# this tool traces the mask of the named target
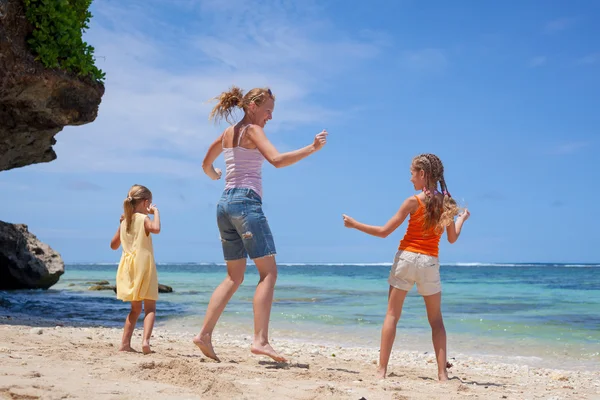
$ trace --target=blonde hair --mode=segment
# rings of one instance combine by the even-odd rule
[[[459,208],[455,200],[451,197],[446,184],[444,176],[444,168],[442,162],[435,154],[421,154],[413,158],[412,164],[412,168],[418,171],[424,171],[425,175],[426,185],[424,191],[426,195],[425,202],[426,211],[424,221],[424,229],[429,229],[434,228],[436,232],[443,232],[444,228],[452,223],[453,219],[459,212]],[[439,181],[441,192],[437,191]]]
[[[149,189],[142,185],[135,184],[129,189],[128,194],[123,203],[125,220],[126,224],[126,230],[129,234],[135,208],[140,201],[148,200],[152,201],[152,194]]]
[[[233,124],[232,115],[236,108],[241,108],[246,113],[250,104],[254,103],[259,107],[268,97],[275,101],[275,97],[269,88],[255,88],[244,94],[242,89],[236,86],[232,86],[229,90],[212,99],[219,101],[212,110],[209,116],[209,120],[214,120],[215,124],[224,118],[228,123]]]

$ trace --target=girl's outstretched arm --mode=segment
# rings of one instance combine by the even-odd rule
[[[470,217],[470,212],[466,209],[462,214],[458,216],[456,222],[453,221],[447,228],[447,236],[448,242],[452,244],[456,242],[459,238],[464,222]]]
[[[217,180],[221,178],[222,173],[220,169],[214,168],[213,164],[217,157],[223,152],[222,141],[225,130],[211,145],[208,150],[203,161],[202,166],[204,172],[213,180]]]
[[[353,228],[368,234],[378,237],[385,238],[397,229],[404,221],[409,214],[417,210],[418,206],[418,202],[414,196],[412,196],[405,200],[395,215],[383,226],[374,226],[363,224],[344,214],[343,213],[344,225],[349,228]]]
[[[124,215],[121,215],[120,219],[120,223],[118,228],[115,234],[111,240],[111,241],[110,245],[111,249],[116,250],[120,247],[121,242],[120,239],[120,235],[121,223],[124,219]]]

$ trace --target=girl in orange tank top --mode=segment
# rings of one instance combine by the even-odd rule
[[[432,330],[432,339],[438,367],[438,380],[443,381],[448,380],[447,368],[452,365],[447,363],[446,348],[446,334],[441,311],[441,287],[438,256],[440,239],[445,230],[449,242],[454,244],[460,235],[463,224],[471,215],[467,209],[455,219],[459,212],[458,206],[449,193],[444,177],[444,169],[441,160],[433,154],[420,154],[413,159],[410,167],[411,179],[414,189],[422,193],[407,198],[393,217],[384,226],[372,226],[361,223],[344,214],[344,225],[374,236],[385,238],[397,229],[410,214],[407,231],[399,246],[388,280],[389,284],[388,307],[381,334],[380,358],[377,374],[381,379],[386,377],[388,364],[396,333],[396,327],[400,317],[404,301],[408,293],[416,283],[418,291],[424,298],[429,322]]]

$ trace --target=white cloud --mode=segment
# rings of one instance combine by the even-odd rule
[[[90,181],[84,180],[78,179],[80,180],[71,180],[64,183],[64,187],[70,190],[77,191],[97,191],[102,190],[102,187]]]
[[[600,63],[600,53],[591,53],[577,60],[576,63],[579,65],[592,65],[598,63]]]
[[[253,1],[179,0],[166,4],[153,0],[145,2],[138,0],[125,3],[110,1],[94,2],[92,25],[85,38],[94,47],[98,66],[107,73],[106,89],[96,122],[79,127],[68,127],[58,135],[55,149],[59,158],[52,163],[33,166],[44,171],[77,172],[101,171],[161,173],[184,176],[197,174],[204,150],[222,128],[210,124],[207,118],[212,105],[206,102],[233,84],[246,89],[259,86],[270,86],[278,98],[275,119],[268,125],[268,132],[290,129],[302,124],[315,125],[315,134],[329,121],[339,116],[339,111],[314,101],[316,94],[327,89],[327,80],[379,54],[385,36],[373,32],[363,32],[356,37],[338,30],[318,13],[319,7],[310,1],[294,4],[280,0]]]
[[[528,66],[531,68],[535,68],[540,67],[546,65],[547,61],[547,57],[543,56],[538,56],[531,58],[528,62]]]
[[[419,72],[441,72],[448,66],[448,60],[444,53],[441,49],[431,48],[405,52],[401,57],[400,61],[401,65],[411,70]]]
[[[544,31],[547,35],[548,34],[554,33],[566,30],[572,26],[576,23],[578,19],[574,17],[565,17],[550,21],[545,24]]]
[[[0,181],[0,190],[1,188],[4,193],[11,193],[17,191],[25,192],[26,191],[30,191],[34,189],[33,186],[26,184],[22,183],[18,183],[7,181]]]
[[[573,154],[589,146],[590,144],[589,142],[581,141],[574,141],[572,142],[565,143],[555,146],[554,148],[550,149],[549,153],[553,155],[566,155]]]

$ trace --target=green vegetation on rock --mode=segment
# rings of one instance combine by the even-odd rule
[[[28,42],[37,59],[46,67],[75,73],[81,76],[89,77],[96,81],[102,82],[106,74],[95,66],[93,54],[95,49],[82,40],[83,31],[89,28],[88,24],[92,15],[89,10],[92,0],[24,0],[27,20],[32,24],[34,29]]]

